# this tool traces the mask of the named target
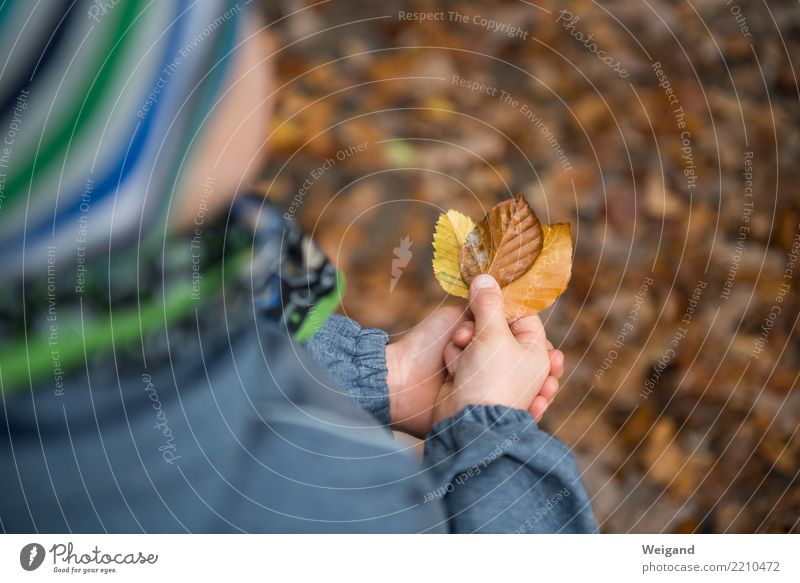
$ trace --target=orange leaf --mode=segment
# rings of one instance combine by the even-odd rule
[[[542,250],[531,269],[518,279],[502,289],[504,295],[506,314],[509,319],[515,319],[522,316],[535,314],[549,307],[566,289],[571,276],[572,258],[572,246],[569,223],[561,223],[543,227],[544,239]]]

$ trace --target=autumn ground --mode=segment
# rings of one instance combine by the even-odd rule
[[[524,193],[544,222],[571,222],[576,248],[570,289],[543,315],[548,333],[567,355],[567,380],[542,425],[574,448],[604,532],[779,532],[800,530],[800,416],[797,255],[800,244],[800,122],[797,78],[800,59],[800,8],[796,2],[734,0],[570,2],[373,2],[335,0],[304,10],[301,1],[268,6],[280,47],[276,119],[269,140],[273,152],[261,185],[271,199],[292,209],[343,271],[349,284],[342,311],[359,321],[400,335],[448,299],[433,278],[431,239],[437,214],[452,207],[479,219],[485,209],[515,193]],[[410,256],[392,288],[392,261],[404,258]],[[422,20],[406,14],[438,14]]]

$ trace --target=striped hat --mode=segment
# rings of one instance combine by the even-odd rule
[[[59,11],[52,4],[10,0],[0,4],[0,265],[5,276],[40,273],[55,247],[60,255],[80,258],[163,234],[168,206],[205,119],[225,85],[232,54],[250,0],[174,0],[66,0]]]

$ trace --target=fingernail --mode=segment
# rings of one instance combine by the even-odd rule
[[[473,283],[476,290],[491,288],[495,287],[497,284],[495,280],[492,276],[485,274],[481,274],[476,277]]]

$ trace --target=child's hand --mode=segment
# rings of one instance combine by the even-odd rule
[[[564,372],[565,356],[560,350],[554,348],[553,344],[547,339],[548,354],[550,361],[550,371],[541,388],[528,410],[536,420],[540,421],[560,388],[560,380]],[[475,323],[471,320],[464,320],[454,332],[452,341],[445,349],[444,355],[450,377],[454,376],[458,366],[458,358],[474,337]],[[523,317],[511,323],[510,327],[512,332],[516,335],[518,330],[522,330],[532,325]]]
[[[387,380],[390,402],[390,415],[393,428],[423,438],[430,432],[433,421],[434,405],[438,394],[447,377],[447,370],[443,356],[445,348],[451,340],[455,328],[465,321],[466,308],[445,307],[437,310],[397,342],[388,345],[386,349],[386,358],[388,371]]]
[[[564,356],[555,356],[553,364],[547,349],[552,346],[548,342],[540,319],[536,316],[521,318],[509,326],[505,317],[503,299],[499,286],[493,278],[481,275],[473,281],[470,290],[470,308],[475,319],[473,338],[461,353],[455,343],[448,344],[445,356],[446,364],[452,375],[442,387],[437,396],[433,421],[437,422],[455,414],[468,405],[499,405],[530,410],[535,415],[541,415],[549,402],[546,395],[540,395],[553,367],[555,376],[560,376]],[[543,396],[544,402],[534,403],[536,396]],[[455,340],[462,340],[466,334],[459,332]],[[548,392],[554,392],[551,380]]]

